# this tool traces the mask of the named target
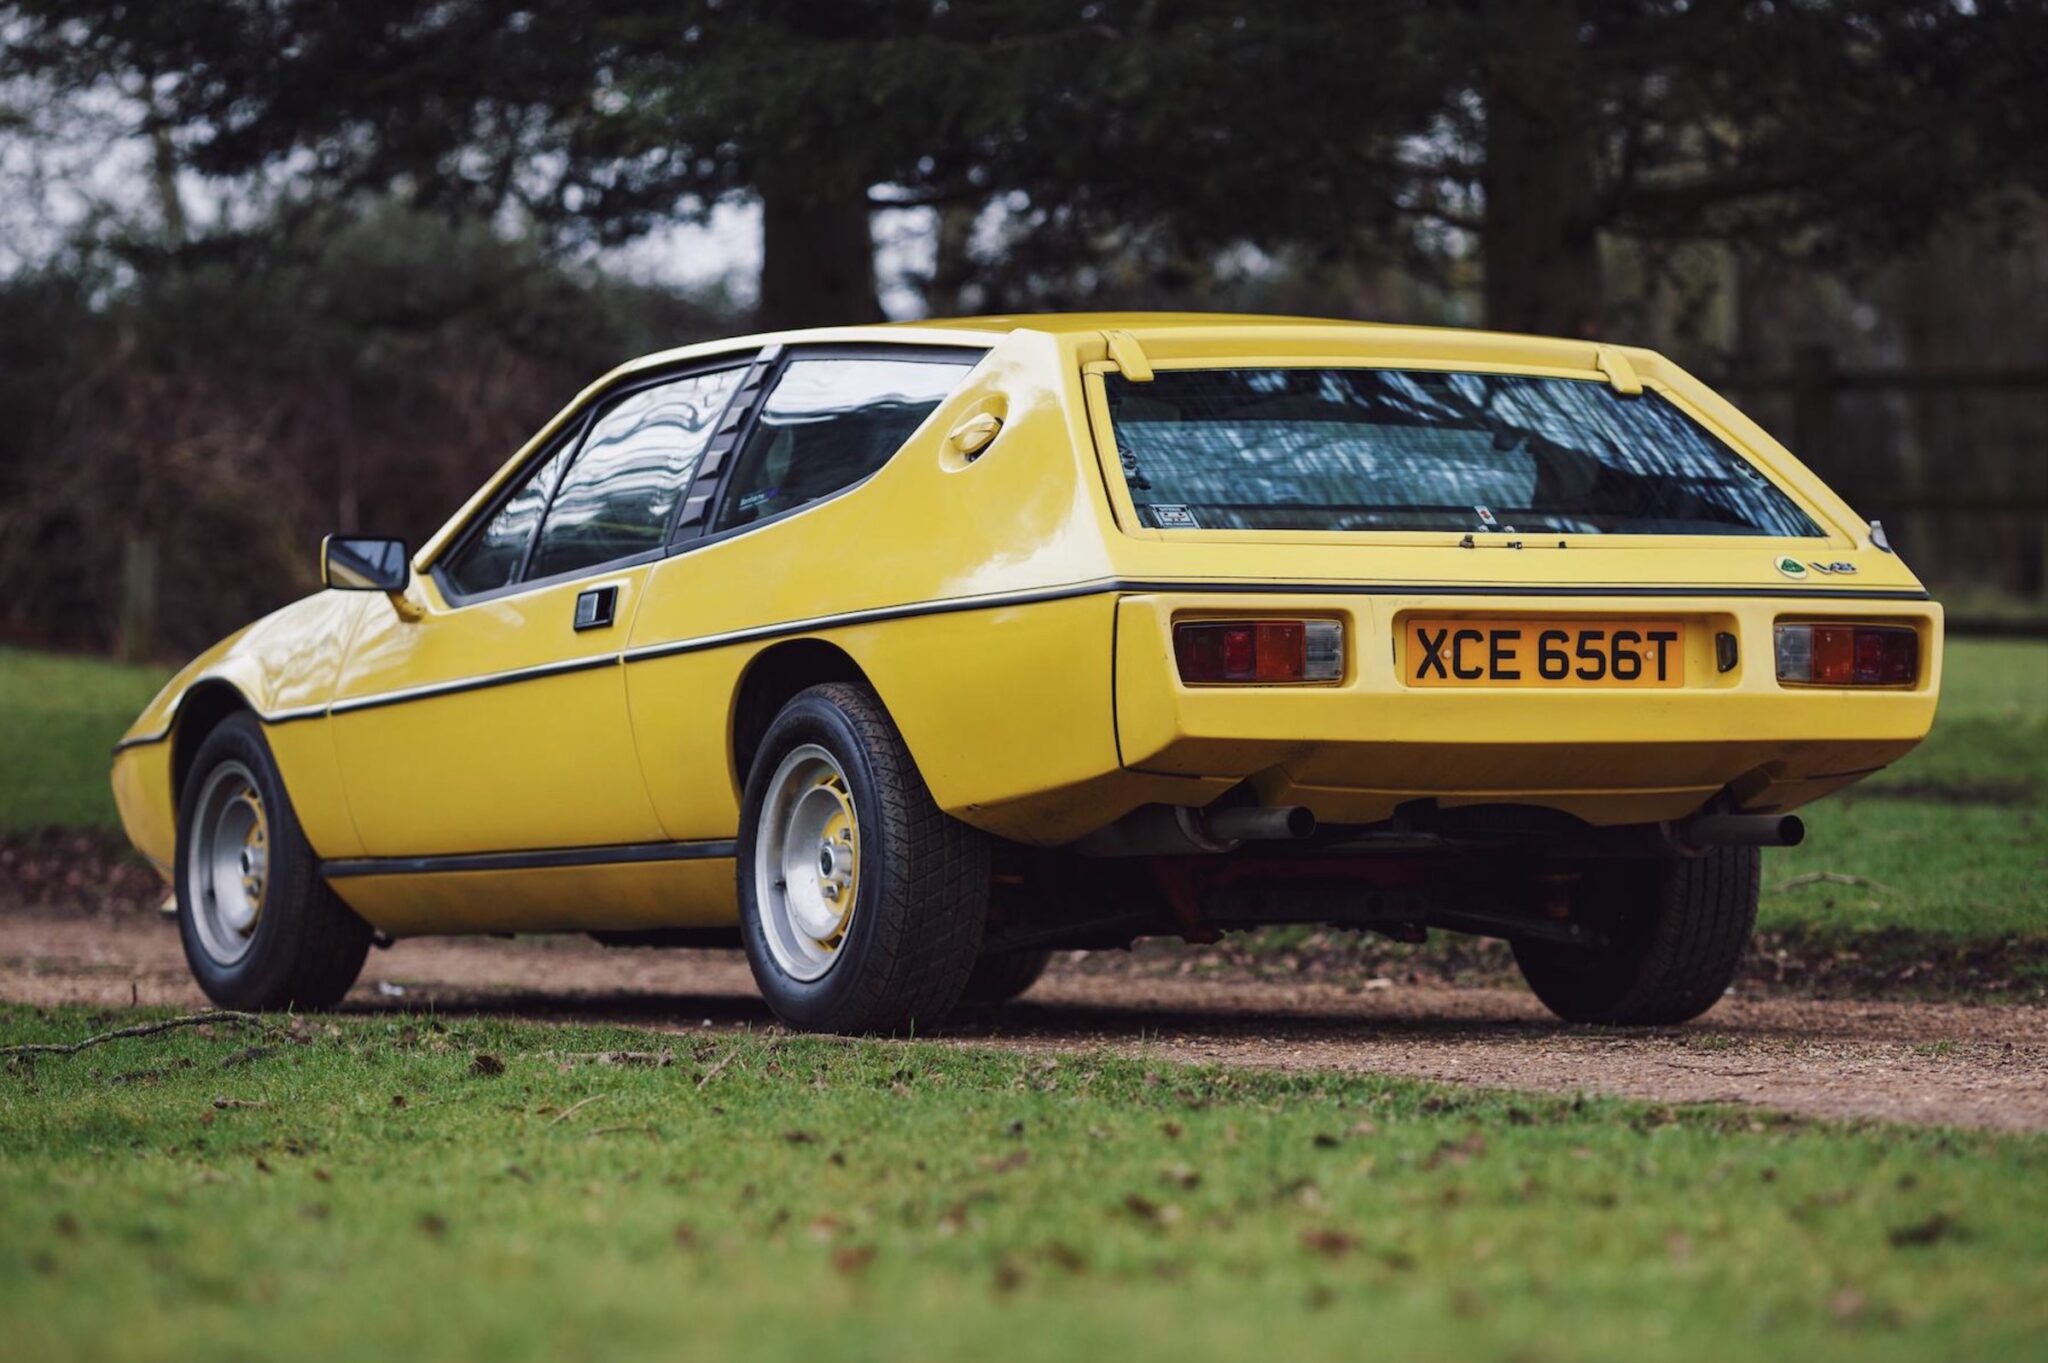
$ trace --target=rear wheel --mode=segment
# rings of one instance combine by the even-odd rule
[[[1051,952],[1025,950],[983,955],[976,963],[963,995],[963,1002],[986,1005],[1003,1003],[1020,996],[1030,989],[1043,974],[1050,960]]]
[[[1646,859],[1595,863],[1573,895],[1572,916],[1579,924],[1605,935],[1609,944],[1598,950],[1548,943],[1516,942],[1516,961],[1533,991],[1550,1010],[1568,1021],[1617,1025],[1665,1025],[1686,1022],[1709,1010],[1732,983],[1752,934],[1759,898],[1761,853],[1754,847],[1721,847],[1697,857]]]
[[[337,899],[318,874],[316,857],[305,840],[257,720],[243,712],[226,719],[201,743],[181,796],[174,876],[181,938],[192,974],[210,999],[224,1007],[251,1010],[330,1008],[346,994],[358,975],[370,945],[372,928]]]
[[[975,967],[987,914],[990,869],[988,837],[938,810],[897,729],[870,688],[836,682],[799,693],[776,717],[759,747],[745,793],[737,863],[742,935],[755,979],[773,1012],[793,1027],[849,1034],[935,1026],[957,1005]]]

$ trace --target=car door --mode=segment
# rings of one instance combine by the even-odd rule
[[[331,713],[337,753],[351,810],[368,856],[418,858],[651,843],[663,836],[639,770],[619,656],[652,568],[666,549],[682,493],[739,388],[751,352],[704,367],[620,385],[592,402],[412,588],[418,619],[386,611],[364,626],[348,656]]]
[[[792,577],[766,535],[806,533],[792,524],[783,532],[771,528],[854,488],[879,471],[979,362],[981,350],[923,345],[813,345],[767,354],[747,385],[763,392],[740,424],[737,448],[727,457],[706,460],[688,497],[675,553],[653,570],[645,607],[634,620],[626,681],[646,779],[668,836],[679,840],[730,839],[738,826],[738,801],[729,761],[733,698],[752,649],[701,646],[706,638],[820,614],[844,593],[844,583]],[[842,573],[854,578],[885,544],[842,539]]]

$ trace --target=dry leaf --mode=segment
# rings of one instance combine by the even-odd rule
[[[877,1252],[874,1245],[840,1247],[832,1252],[831,1263],[834,1269],[844,1275],[852,1276],[864,1272],[872,1262]]]
[[[1133,1215],[1155,1226],[1164,1227],[1177,1223],[1181,1216],[1180,1209],[1172,1204],[1158,1204],[1136,1192],[1127,1193],[1123,1201],[1123,1207]]]
[[[1475,1128],[1459,1141],[1455,1142],[1446,1141],[1440,1142],[1432,1153],[1424,1161],[1421,1167],[1425,1171],[1432,1171],[1447,1163],[1456,1166],[1468,1164],[1473,1159],[1485,1153],[1488,1144],[1483,1134]]]
[[[1085,1257],[1078,1251],[1062,1242],[1054,1241],[1044,1246],[1044,1253],[1047,1259],[1061,1269],[1071,1274],[1079,1274],[1085,1272],[1088,1266]]]
[[[1938,1210],[1922,1221],[1892,1229],[1888,1234],[1889,1243],[1894,1247],[1915,1247],[1932,1245],[1946,1238],[1959,1236],[1962,1230],[1956,1219],[1946,1211]]]
[[[1356,1247],[1356,1238],[1343,1231],[1331,1228],[1308,1228],[1300,1233],[1300,1242],[1305,1248],[1329,1258],[1338,1258],[1347,1254]]]

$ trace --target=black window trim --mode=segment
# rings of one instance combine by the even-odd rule
[[[1646,385],[1644,395],[1654,394],[1700,430],[1709,442],[1755,473],[1815,527],[1815,535],[1781,536],[1764,534],[1687,536],[1703,540],[1742,540],[1765,544],[1841,544],[1843,535],[1834,518],[1762,460],[1682,394],[1660,385]],[[1293,543],[1334,542],[1330,537],[1416,535],[1449,545],[1456,536],[1477,537],[1482,544],[1496,539],[1529,538],[1530,534],[1475,530],[1470,531],[1402,529],[1298,529],[1247,531],[1220,528],[1189,531],[1160,530],[1138,522],[1123,528],[1119,514],[1119,526],[1126,534],[1167,535],[1177,542],[1211,541],[1214,535],[1256,534],[1295,537]],[[1249,363],[1203,361],[1165,366],[1173,372],[1267,368],[1316,368],[1543,378],[1599,385],[1609,383],[1604,378],[1522,371],[1479,364],[1448,366],[1369,362],[1303,365],[1278,361],[1262,366]],[[1111,458],[1099,461],[1107,492],[1112,465],[1135,513],[1135,498],[1115,450],[1115,421],[1110,419]],[[1582,539],[1644,537],[1624,532],[1533,532],[1543,536],[1575,535]],[[1104,374],[1104,405],[1108,406],[1107,380]]]
[[[760,530],[814,509],[857,490],[888,466],[902,447],[869,474],[827,494],[757,521],[715,532],[709,528],[739,463],[739,458],[771,395],[789,365],[796,360],[824,358],[869,359],[969,365],[959,382],[963,384],[994,346],[902,342],[825,342],[787,346],[771,357],[764,352],[765,371],[756,387],[751,378],[745,386],[754,388],[745,417],[734,432],[731,452],[705,489],[697,485],[705,480],[700,472],[681,501],[685,504],[702,493],[704,497],[702,523],[693,528],[680,525],[665,554],[672,557]]]
[[[630,555],[541,578],[526,577],[537,543],[562,481],[573,466],[584,438],[596,420],[622,400],[644,390],[681,379],[755,366],[764,352],[763,347],[750,347],[631,375],[591,396],[550,440],[525,461],[501,491],[474,516],[428,570],[438,590],[451,609],[463,607],[660,561],[671,549],[665,544]],[[572,451],[549,492],[511,580],[502,586],[478,592],[461,592],[453,587],[444,566],[461,555],[539,468],[566,448]],[[719,418],[721,426],[732,416],[733,405],[754,400],[743,380]],[[694,475],[677,502],[677,516],[695,482]]]

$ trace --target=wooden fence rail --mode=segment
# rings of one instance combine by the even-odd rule
[[[1882,518],[1897,543],[1937,589],[1984,586],[2039,606],[2013,615],[1952,618],[1951,632],[2048,637],[2048,366],[1844,367],[1831,347],[1800,348],[1785,371],[1724,371],[1715,384],[1744,404],[1863,514]]]

